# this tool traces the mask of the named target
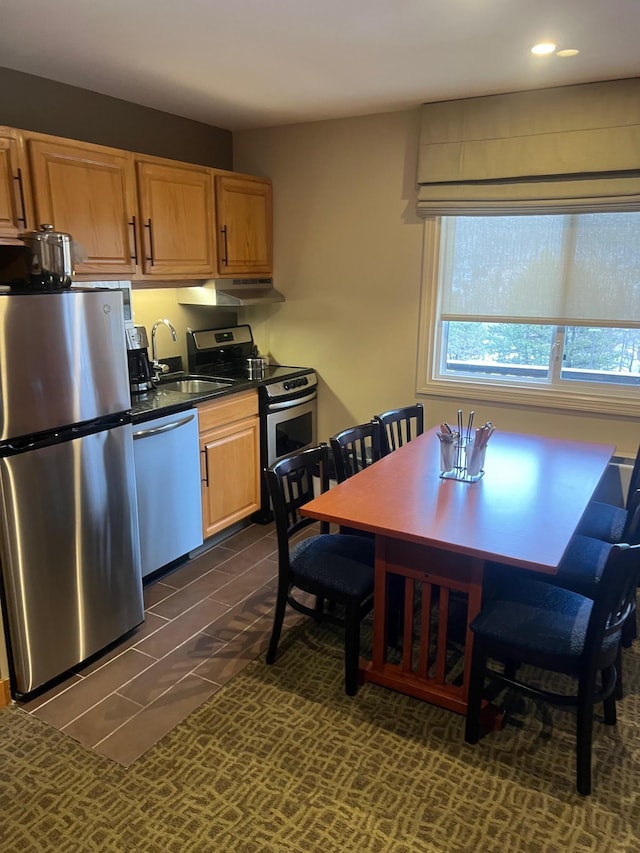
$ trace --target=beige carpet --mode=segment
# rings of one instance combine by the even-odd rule
[[[343,694],[340,634],[306,623],[285,638],[277,664],[267,668],[260,657],[127,770],[104,759],[15,707],[0,712],[0,850],[62,853],[98,851],[230,853],[368,851],[407,853],[412,851],[500,853],[574,851],[617,853],[640,850],[640,643],[625,652],[626,698],[619,704],[619,724],[615,729],[596,723],[594,741],[594,794],[584,799],[575,793],[572,717],[531,703],[516,703],[504,731],[488,735],[474,748],[463,743],[463,717],[369,684],[352,700]]]

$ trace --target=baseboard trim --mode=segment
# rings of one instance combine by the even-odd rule
[[[0,680],[0,708],[8,707],[12,702],[10,686],[10,681],[7,677],[6,679]]]

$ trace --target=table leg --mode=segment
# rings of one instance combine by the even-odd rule
[[[480,611],[482,604],[482,589],[485,561],[477,558],[470,558],[470,571],[468,593],[467,622],[467,626],[465,642],[463,693],[466,702],[468,694],[468,689],[469,675],[473,645],[473,632],[469,629],[469,625]]]
[[[372,661],[362,665],[362,675],[365,681],[373,682],[425,700],[462,714],[466,712],[469,667],[472,643],[472,637],[468,625],[481,608],[484,561],[381,536],[376,536],[374,608]],[[403,576],[407,593],[405,600],[402,662],[398,665],[388,662],[387,610],[388,604],[387,586],[390,575]],[[452,591],[467,594],[465,649],[461,676],[453,683],[447,680],[447,651],[450,640],[449,603]],[[438,624],[435,634],[435,659],[432,673],[430,667],[432,638],[430,617],[432,600],[437,600],[440,608]],[[414,661],[414,624],[413,607],[416,582],[421,590],[421,614],[418,626],[417,648]]]
[[[373,667],[376,671],[381,671],[386,661],[387,637],[387,622],[386,618],[387,608],[387,587],[386,554],[387,541],[384,537],[375,536],[374,600],[373,637],[372,659]]]

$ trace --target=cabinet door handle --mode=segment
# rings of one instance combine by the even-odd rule
[[[227,227],[226,225],[222,227],[221,232],[223,235],[224,255],[222,259],[222,263],[227,266],[228,262],[228,254],[227,231]]]
[[[149,261],[151,265],[154,265],[154,246],[153,239],[152,222],[150,217],[144,227],[148,229],[149,235],[149,241],[150,257],[147,257],[147,261]]]
[[[13,177],[18,183],[19,196],[21,209],[21,216],[18,216],[18,221],[23,223],[23,224],[26,229],[26,215],[24,195],[23,181],[22,176],[22,172],[21,168],[17,168],[17,174]]]
[[[204,472],[205,476],[200,480],[209,488],[209,479],[208,462],[208,458],[206,448],[200,451],[204,458]]]
[[[137,266],[138,262],[138,252],[137,239],[136,222],[136,218],[133,214],[131,221],[128,222],[128,224],[133,230],[133,241],[134,253],[130,256],[134,261]]]

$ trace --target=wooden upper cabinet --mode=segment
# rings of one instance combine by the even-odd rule
[[[209,168],[181,164],[171,165],[136,157],[142,240],[141,267],[144,275],[172,276],[181,275],[186,277],[205,278],[215,275],[214,223],[212,174]]]
[[[216,185],[216,209],[218,244],[218,270],[220,275],[227,276],[271,274],[273,269],[272,248],[272,186],[270,181],[246,176],[217,175],[215,179]]]
[[[17,239],[19,234],[28,228],[26,204],[26,183],[27,177],[22,163],[19,142],[16,134],[7,129],[0,128],[0,239],[10,242]]]
[[[256,277],[272,274],[272,188],[269,180],[242,174],[9,127],[0,127],[0,242],[20,244],[19,234],[50,222],[56,231],[67,232],[83,249],[87,259],[75,261],[74,268],[79,280],[122,277],[138,281],[185,281],[218,277]]]
[[[79,274],[125,274],[131,277],[136,271],[136,203],[133,158],[130,153],[91,144],[37,135],[26,134],[31,176],[36,227],[43,223],[51,223],[56,231],[67,232],[81,245],[87,256],[87,260],[75,263],[75,272]]]

